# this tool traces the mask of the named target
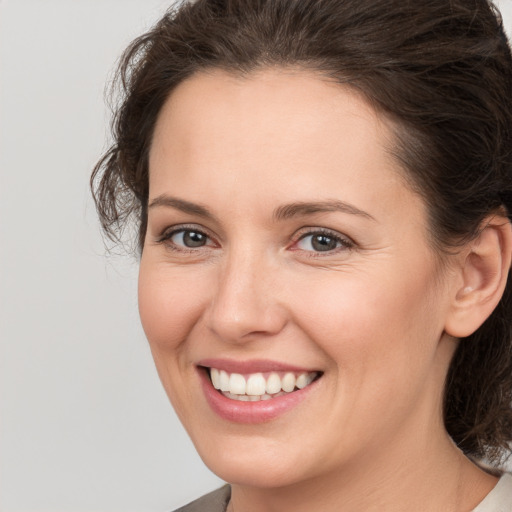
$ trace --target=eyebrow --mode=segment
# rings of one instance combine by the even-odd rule
[[[215,219],[215,216],[205,207],[201,205],[180,199],[163,194],[152,200],[148,207],[150,209],[157,207],[168,207],[176,209],[188,214],[195,215],[206,218]]]
[[[275,209],[273,213],[273,219],[276,221],[286,220],[294,217],[311,215],[316,213],[339,212],[360,216],[372,220],[376,220],[372,215],[348,203],[338,200],[326,200],[328,201],[310,202],[298,202],[282,205]],[[217,218],[204,206],[163,194],[150,201],[148,209],[158,207],[167,207],[176,209],[188,214],[195,215],[214,220]]]
[[[338,200],[326,200],[328,201],[312,202],[297,202],[281,206],[274,211],[273,218],[276,220],[285,220],[297,216],[305,216],[318,213],[333,212],[340,212],[364,217],[375,221],[376,219],[368,213],[348,203]]]

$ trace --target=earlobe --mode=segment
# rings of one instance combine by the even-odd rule
[[[477,238],[468,243],[467,248],[461,253],[464,257],[460,271],[462,279],[454,295],[451,308],[445,326],[445,333],[457,338],[467,337],[477,330],[490,315],[499,302],[504,292],[511,264],[512,254],[512,227],[507,217],[500,215],[495,215],[485,219],[480,233]]]

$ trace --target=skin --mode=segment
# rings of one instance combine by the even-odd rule
[[[139,304],[142,321],[164,389],[205,463],[232,486],[232,509],[248,512],[275,511],[472,510],[492,488],[497,480],[476,467],[452,444],[442,422],[443,382],[457,342],[453,335],[464,318],[462,305],[471,303],[471,290],[489,284],[482,262],[467,270],[468,252],[462,252],[441,263],[429,240],[425,203],[407,186],[400,168],[387,151],[393,139],[389,123],[354,92],[303,70],[261,70],[241,79],[220,71],[198,74],[179,85],[160,112],[150,153],[150,184],[148,229],[140,265]],[[201,359],[216,357],[242,361],[268,359],[324,372],[315,389],[298,406],[273,420],[259,424],[237,424],[221,418],[210,409],[202,390],[196,365]],[[337,200],[350,204],[365,214],[343,211],[299,212],[277,220],[274,212],[285,204]],[[341,240],[335,250],[315,252],[309,234],[326,229]],[[183,227],[208,235],[206,246],[187,248],[179,231]],[[170,196],[206,208],[212,216],[182,209],[161,198]],[[489,235],[491,245],[502,236]]]

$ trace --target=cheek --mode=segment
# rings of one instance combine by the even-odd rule
[[[205,284],[199,279],[193,279],[187,278],[187,272],[177,272],[163,264],[163,265],[142,259],[139,272],[138,295],[139,311],[144,331],[153,351],[174,351],[185,341],[187,336],[194,326],[201,313],[201,308],[205,298]]]
[[[183,423],[197,422],[196,413],[189,405],[194,402],[193,389],[188,382],[195,377],[195,367],[192,363],[190,342],[190,333],[195,327],[200,316],[204,299],[205,288],[201,281],[192,279],[183,271],[177,272],[168,265],[152,261],[148,261],[142,258],[139,273],[138,296],[140,317],[152,354],[159,377],[171,403]]]
[[[365,368],[376,376],[382,371],[383,379],[389,378],[389,366],[407,367],[413,357],[420,365],[422,360],[428,361],[428,352],[434,350],[442,328],[442,317],[433,308],[436,302],[431,272],[427,269],[422,272],[416,272],[414,278],[407,277],[406,267],[386,268],[381,274],[356,272],[336,275],[326,275],[324,279],[307,283],[307,290],[296,290],[295,297],[308,296],[307,302],[295,302],[296,317],[311,339],[315,340],[343,372],[361,371]]]
[[[334,377],[328,381],[333,396],[331,431],[351,432],[359,439],[374,440],[378,443],[381,435],[393,433],[410,416],[426,394],[425,389],[437,391],[435,382],[441,383],[443,379],[431,373],[441,330],[436,319],[439,312],[431,310],[432,297],[436,295],[426,275],[417,275],[415,280],[402,280],[398,271],[393,277],[390,268],[386,280],[375,276],[347,275],[336,281],[316,282],[313,287],[309,282],[307,307],[296,301],[297,313],[302,317],[301,328],[322,349],[330,363],[330,374]],[[378,434],[373,427],[380,424]]]

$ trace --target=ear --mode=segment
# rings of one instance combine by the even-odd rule
[[[465,250],[461,254],[462,264],[459,270],[461,279],[457,283],[449,313],[446,320],[445,333],[457,338],[467,337],[476,331],[490,315],[499,302],[504,292],[511,264],[512,254],[512,227],[507,217],[503,214],[490,216],[484,220],[479,236],[470,242]]]

